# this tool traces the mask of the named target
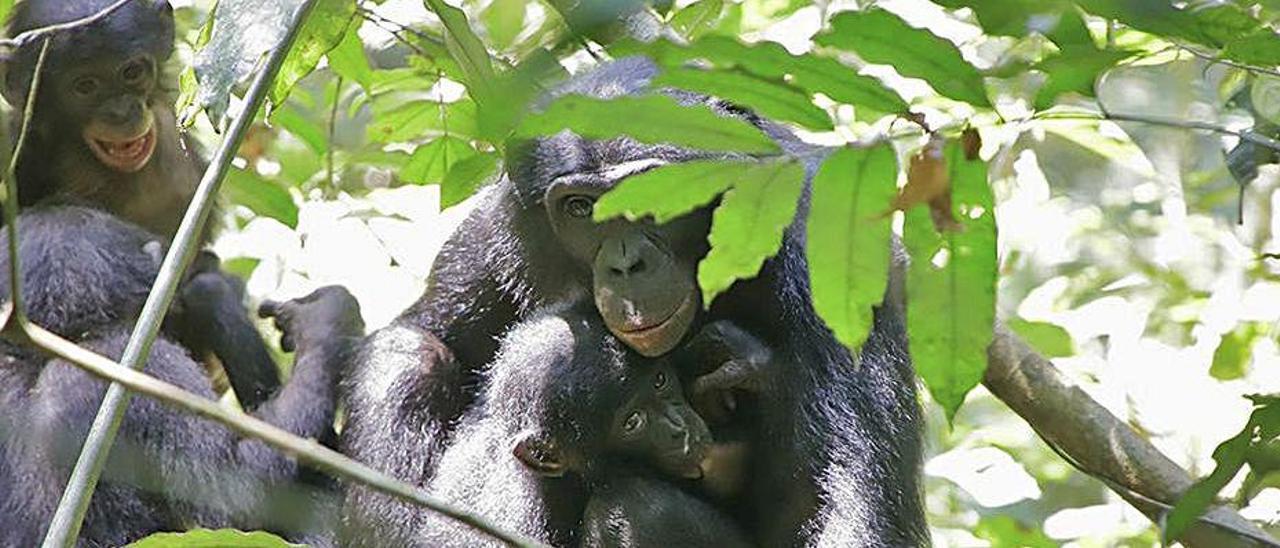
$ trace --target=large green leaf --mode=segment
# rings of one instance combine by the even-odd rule
[[[445,176],[441,188],[441,207],[449,207],[455,205],[468,197],[496,172],[500,161],[496,154],[486,153],[479,153],[464,158],[453,164]]]
[[[708,204],[738,181],[751,177],[760,167],[759,163],[712,160],[704,160],[671,164],[629,177],[601,198],[595,205],[594,216],[596,221],[603,221],[621,215],[632,221],[651,215],[657,223],[664,223]]]
[[[374,72],[365,53],[363,43],[358,34],[359,25],[349,25],[346,34],[336,47],[329,51],[327,55],[330,69],[340,76],[356,82],[368,93],[373,85]]]
[[[439,184],[443,182],[447,173],[459,162],[477,153],[465,140],[449,136],[443,136],[417,148],[399,173],[400,178],[405,181],[416,184]]]
[[[491,42],[500,50],[504,50],[510,47],[524,28],[527,1],[523,0],[495,0],[480,13],[480,18],[484,22]]]
[[[1248,64],[1263,66],[1271,66],[1280,65],[1280,35],[1269,29],[1263,29],[1239,37],[1228,42],[1223,51],[1223,55],[1233,60]]]
[[[831,22],[831,29],[815,38],[818,44],[852,51],[868,62],[893,66],[900,75],[924,79],[942,95],[982,107],[990,107],[983,79],[977,69],[966,61],[954,44],[925,30],[912,27],[897,16],[881,9],[873,9],[868,11],[839,13]]]
[[[1167,545],[1177,540],[1196,519],[1206,510],[1223,487],[1234,478],[1246,462],[1247,453],[1254,440],[1266,443],[1280,434],[1280,400],[1273,396],[1251,396],[1255,406],[1247,424],[1238,434],[1220,444],[1214,451],[1215,469],[1207,476],[1198,481],[1185,492],[1169,513],[1164,523],[1163,537]]]
[[[723,0],[699,0],[675,12],[670,21],[670,26],[683,37],[690,39],[695,39],[714,29],[721,16],[724,6]]]
[[[245,532],[228,529],[218,530],[199,529],[181,533],[157,533],[128,545],[129,548],[279,548],[303,546],[289,543],[277,536],[263,532]]]
[[[262,178],[255,173],[240,169],[230,169],[221,188],[221,193],[230,203],[247,207],[258,215],[273,218],[292,228],[296,228],[298,220],[298,208],[288,190],[273,182]]]
[[[768,258],[776,254],[781,245],[784,231],[793,221],[804,182],[804,169],[793,161],[777,161],[763,164],[744,174],[745,178],[735,181],[732,188],[725,193],[720,205],[715,211],[708,240],[712,249],[698,266],[698,281],[702,289],[704,306],[710,306],[715,296],[729,288],[736,280],[754,277]]]
[[[316,0],[316,4],[305,20],[297,40],[285,60],[269,94],[268,113],[283,104],[296,82],[312,72],[324,55],[338,45],[355,19],[356,3],[351,0]]]
[[[1040,322],[1033,322],[1016,318],[1006,322],[1008,327],[1044,357],[1049,358],[1067,357],[1075,354],[1071,337],[1062,327],[1050,323]]]
[[[826,159],[814,179],[807,229],[807,248],[814,307],[841,343],[854,351],[861,346],[872,328],[872,307],[883,301],[890,271],[892,230],[890,211],[897,192],[897,165],[893,148],[886,144],[865,149],[842,148]]]
[[[906,211],[904,239],[912,260],[908,273],[907,290],[909,295],[907,321],[911,355],[916,368],[931,393],[951,419],[962,403],[966,394],[980,382],[986,367],[986,350],[992,339],[995,316],[995,291],[997,278],[996,233],[992,194],[987,181],[987,165],[979,159],[966,160],[960,142],[948,144],[945,152],[951,184],[954,216],[963,224],[963,230],[938,233],[928,210],[921,206]]]
[[[686,47],[666,42],[651,44],[622,43],[612,48],[620,55],[643,52],[667,67],[678,67],[693,59],[705,59],[720,68],[737,68],[770,80],[785,80],[810,94],[822,93],[836,101],[853,105],[861,112],[865,109],[880,113],[901,113],[907,111],[908,105],[896,94],[874,78],[857,74],[856,69],[844,65],[837,60],[810,54],[795,57],[779,44],[768,41],[748,46],[731,37],[707,36]]]
[[[1256,323],[1246,322],[1230,332],[1223,335],[1218,346],[1215,350],[1209,372],[1215,378],[1219,380],[1233,380],[1243,377],[1252,358],[1253,345],[1258,338],[1264,334],[1264,330]]]
[[[655,85],[700,92],[746,106],[772,119],[792,122],[816,130],[831,130],[833,126],[829,115],[813,103],[810,96],[781,80],[769,80],[734,71],[668,68],[653,81]]]
[[[1172,2],[1160,0],[1073,0],[1088,12],[1101,17],[1118,21],[1135,29],[1167,38],[1179,38],[1216,47],[1221,45],[1210,33],[1206,32],[1193,14],[1175,7]]]
[[[569,95],[554,101],[544,112],[526,117],[517,130],[517,135],[525,138],[553,134],[568,129],[585,138],[600,139],[628,136],[642,142],[672,144],[707,150],[734,151],[746,153],[772,153],[778,150],[777,145],[761,131],[742,119],[719,115],[704,105],[682,106],[670,97],[655,95],[602,100],[578,95]]]
[[[490,56],[484,45],[472,30],[465,14],[461,9],[449,5],[442,0],[424,0],[424,5],[439,17],[445,28],[445,44],[452,59],[459,65],[464,76],[464,82],[477,103],[484,105],[495,93],[493,87],[495,77]]]
[[[1098,50],[1090,47],[1064,49],[1060,54],[1047,58],[1034,67],[1047,75],[1045,82],[1037,92],[1035,103],[1036,109],[1046,109],[1053,106],[1055,99],[1065,93],[1074,92],[1086,97],[1095,97],[1095,83],[1103,72],[1112,68],[1120,61],[1131,57],[1132,53],[1109,50]]]
[[[434,134],[464,137],[473,137],[477,134],[475,104],[467,99],[452,103],[441,103],[433,101],[415,101],[403,103],[388,110],[383,110],[383,102],[374,101],[374,121],[367,127],[367,136],[369,140],[379,143],[388,143],[409,141]]]
[[[233,87],[256,69],[265,54],[280,43],[287,31],[290,19],[302,2],[298,0],[219,0],[201,39],[203,46],[194,59],[194,74],[200,85],[193,94],[188,94],[190,102],[183,102],[184,119],[190,121],[199,110],[205,110],[216,127],[224,125],[226,113]]]

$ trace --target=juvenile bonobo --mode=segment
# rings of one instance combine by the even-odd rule
[[[298,466],[291,458],[206,420],[143,397],[135,397],[126,411],[119,437],[90,506],[79,543],[85,546],[120,546],[152,532],[180,530],[193,526],[272,530],[286,534],[300,533],[331,517],[313,514],[331,507],[324,494],[296,484]],[[145,295],[157,271],[151,249],[155,236],[99,210],[70,206],[41,206],[26,210],[18,219],[22,273],[31,319],[98,353],[118,360],[130,334],[136,311],[115,309],[119,295]],[[0,546],[36,546],[47,527],[107,384],[61,360],[53,360],[31,348],[0,341]],[[292,377],[272,398],[260,405],[253,415],[302,437],[318,438],[333,425],[337,376],[363,329],[356,301],[342,288],[326,287],[295,301],[264,304],[263,314],[273,316],[284,337],[283,346],[296,350]],[[188,350],[163,333],[154,343],[145,372],[210,400],[216,397],[201,365],[191,359]],[[7,292],[8,258],[0,256],[0,282]],[[66,263],[65,256],[83,259]]]
[[[44,203],[69,203],[99,208],[146,229],[165,241],[172,237],[199,182],[205,164],[177,128],[164,64],[173,51],[174,21],[168,0],[135,0],[94,24],[53,35],[27,141],[17,163],[20,206]],[[244,309],[239,282],[219,270],[217,258],[205,252],[196,275],[181,296],[187,312],[173,319],[182,344],[202,359],[210,352],[219,359],[237,396],[246,409],[254,409],[279,388],[278,369]],[[25,0],[14,6],[8,29],[10,36],[32,29],[90,16],[112,4],[115,0]],[[3,94],[18,113],[24,109],[41,40],[18,49],[5,63]],[[14,136],[22,117],[16,115]]]
[[[739,429],[743,441],[768,440],[747,450],[747,486],[732,502],[742,508],[750,539],[768,547],[801,544],[884,547],[915,546],[929,543],[919,487],[922,429],[900,306],[890,297],[876,310],[874,326],[866,343],[855,353],[840,344],[813,309],[805,251],[809,182],[824,156],[823,151],[803,143],[779,125],[712,98],[651,86],[659,66],[645,58],[624,58],[574,78],[551,92],[549,98],[572,93],[603,99],[660,92],[754,124],[806,168],[807,179],[794,223],[785,230],[782,247],[754,279],[739,281],[703,314],[696,282],[696,266],[705,254],[713,203],[661,225],[650,220],[591,222],[595,198],[626,178],[661,165],[710,157],[709,153],[625,139],[588,140],[568,132],[509,145],[506,176],[482,191],[474,210],[440,251],[424,296],[391,325],[367,339],[354,365],[343,444],[348,454],[407,481],[421,483],[435,471],[431,457],[447,448],[459,416],[475,401],[484,369],[494,353],[496,336],[546,303],[592,295],[608,329],[630,347],[647,356],[661,355],[705,331],[730,326],[759,341],[772,357],[766,362],[739,356],[709,370],[724,372],[692,387],[695,400],[727,393],[743,400],[740,409],[754,417]],[[356,522],[404,522],[413,509],[360,487],[349,490],[345,516]],[[895,261],[890,288],[900,287],[901,261]]]
[[[711,440],[705,424],[686,402],[675,367],[666,358],[646,359],[626,348],[604,329],[592,306],[570,308],[555,307],[516,327],[505,337],[495,362],[491,365],[481,400],[462,418],[455,441],[442,456],[437,473],[427,486],[431,493],[483,515],[505,529],[560,546],[576,545],[580,539],[580,524],[589,496],[637,473],[676,479],[698,477]],[[390,523],[378,530],[348,530],[353,544],[444,546],[476,546],[494,542],[471,529],[427,511],[419,511],[409,523]]]

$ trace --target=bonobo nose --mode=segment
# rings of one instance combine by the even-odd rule
[[[144,109],[141,100],[134,98],[118,100],[106,106],[105,113],[106,117],[106,121],[113,125],[122,126],[137,122],[142,117]]]
[[[645,257],[647,249],[651,245],[644,238],[619,238],[611,241],[605,250],[606,256],[606,265],[610,274],[619,277],[626,277],[643,273],[647,267]]]

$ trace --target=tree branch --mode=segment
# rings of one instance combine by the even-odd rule
[[[76,20],[25,31],[14,37],[6,39],[0,39],[0,48],[19,48],[42,37],[77,28],[90,25],[107,17],[133,0],[119,0],[113,4],[94,14]]]
[[[1160,523],[1168,510],[1194,482],[1189,474],[1079,388],[1068,383],[1053,365],[1002,326],[998,326],[988,352],[988,366],[983,383],[989,390],[1025,420],[1051,446],[1065,454],[1067,460],[1087,474],[1097,477],[1154,522]],[[1213,506],[1179,539],[1190,548],[1230,548],[1280,545],[1266,533],[1226,506]]]

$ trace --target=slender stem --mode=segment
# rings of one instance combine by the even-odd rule
[[[344,79],[340,76],[335,79],[333,102],[329,114],[327,125],[327,135],[328,145],[326,153],[326,176],[329,192],[336,192],[336,184],[334,166],[335,134],[337,117]]]
[[[503,531],[480,516],[430,496],[420,489],[404,483],[310,440],[301,438],[261,420],[119,364],[107,358],[87,350],[40,327],[32,325],[30,335],[33,343],[89,373],[180,409],[222,424],[243,435],[257,439],[305,462],[344,479],[361,483],[383,493],[412,502],[465,524],[514,546],[525,547],[542,546],[535,541]]]
[[[133,0],[118,0],[117,2],[94,14],[76,20],[25,31],[12,38],[0,40],[0,47],[19,48],[42,37],[76,28],[90,25],[107,17]]]
[[[19,191],[16,175],[18,160],[24,149],[29,132],[40,85],[43,68],[52,41],[46,37],[43,43],[33,71],[31,84],[24,107],[22,121],[16,143],[10,157],[5,176],[4,224],[9,227],[7,231],[10,275],[10,297],[12,305],[12,313],[7,317],[3,329],[12,333],[24,334],[28,323],[25,301],[22,292],[21,267],[18,250],[18,230],[17,223]]]
[[[1045,120],[1066,119],[1124,121],[1184,129],[1203,130],[1233,136],[1273,150],[1280,151],[1280,141],[1249,131],[1237,131],[1215,124],[1207,122],[1155,116],[1124,113],[1103,112],[1101,113],[1050,113],[1034,116],[1032,120]]]
[[[149,294],[123,354],[122,363],[133,370],[143,366],[185,269],[194,255],[218,188],[241,142],[268,94],[271,85],[316,0],[305,0],[294,13],[286,34],[271,53],[264,68],[257,74],[246,96],[243,108],[226,138],[221,144],[205,173],[182,220],[173,243],[161,266],[154,286]],[[112,384],[108,389],[90,430],[78,460],[65,489],[43,544],[45,548],[70,547],[75,544],[84,517],[130,398],[129,392],[120,384]]]

